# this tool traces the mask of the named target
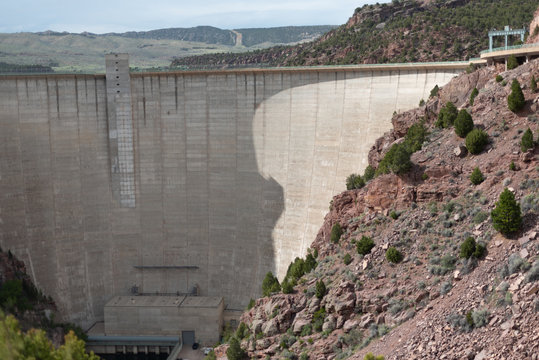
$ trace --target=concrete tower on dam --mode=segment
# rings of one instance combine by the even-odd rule
[[[436,84],[441,86],[466,68],[466,63],[386,65],[129,74],[126,54],[107,57],[107,75],[0,76],[0,246],[22,258],[38,287],[54,297],[64,317],[85,327],[103,318],[103,306],[114,296],[130,294],[133,288],[144,294],[172,294],[197,292],[201,295],[223,296],[228,309],[243,309],[250,298],[258,296],[263,276],[270,270],[283,276],[291,260],[304,254],[320,227],[332,196],[344,189],[347,175],[362,172],[367,163],[367,153],[375,139],[391,128],[391,113],[415,107]]]

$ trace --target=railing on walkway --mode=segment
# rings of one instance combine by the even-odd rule
[[[182,340],[177,336],[116,336],[94,335],[89,335],[86,343],[89,346],[115,346],[113,345],[122,346],[167,346],[172,347],[177,345]]]
[[[178,356],[182,349],[183,345],[182,341],[180,339],[167,358],[167,360],[177,360]]]
[[[515,45],[511,46],[494,48],[481,51],[481,55],[483,54],[501,51],[530,48],[539,47],[539,43],[535,43],[531,44],[527,44]]]

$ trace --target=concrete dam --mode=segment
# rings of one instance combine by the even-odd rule
[[[37,286],[53,297],[65,318],[86,328],[103,319],[103,306],[115,296],[132,294],[183,294],[195,292],[204,296],[223,296],[227,309],[243,309],[250,299],[259,296],[262,279],[269,270],[283,277],[290,262],[297,256],[304,256],[322,223],[332,196],[345,189],[345,178],[351,173],[361,173],[367,164],[367,153],[375,139],[391,128],[391,114],[415,107],[421,99],[426,99],[434,85],[443,85],[466,68],[468,63],[404,64],[193,72],[129,73],[127,55],[107,56],[107,75],[68,75],[0,76],[0,246],[22,258]]]

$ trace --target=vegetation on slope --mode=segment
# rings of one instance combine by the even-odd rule
[[[433,1],[395,0],[388,4],[366,5],[357,9],[349,21],[316,41],[291,47],[277,47],[255,52],[233,55],[214,55],[201,58],[192,57],[174,60],[173,66],[185,65],[229,66],[260,63],[275,66],[332,65],[366,63],[385,63],[464,60],[478,56],[481,50],[488,48],[488,30],[509,25],[515,28],[521,28],[532,19],[533,13],[539,4],[538,0],[439,0]],[[502,46],[498,41],[494,46]]]
[[[242,45],[250,47],[265,43],[282,44],[288,44],[300,42],[317,38],[335,28],[337,26],[329,25],[320,25],[316,26],[291,26],[267,28],[250,28],[236,29],[242,36]]]
[[[249,356],[294,359],[320,358],[361,359],[369,352],[399,358],[438,359],[442,353],[448,358],[503,355],[514,354],[515,337],[505,330],[519,328],[520,354],[526,358],[539,351],[539,344],[530,339],[539,325],[539,301],[536,297],[539,274],[539,238],[537,234],[537,218],[539,214],[539,189],[536,141],[539,105],[532,103],[535,95],[531,87],[523,89],[525,107],[518,113],[511,112],[507,103],[511,85],[496,81],[496,69],[492,67],[461,75],[442,88],[420,108],[396,115],[396,128],[377,141],[372,150],[386,155],[368,158],[373,172],[391,158],[391,145],[398,144],[408,155],[409,167],[402,171],[382,172],[359,188],[354,187],[334,197],[323,225],[310,250],[316,256],[316,266],[310,271],[291,271],[303,269],[301,258],[290,265],[288,277],[294,272],[294,281],[267,297],[256,300],[242,316],[241,335],[236,339]],[[539,59],[504,73],[508,83],[515,79],[526,85],[539,73]],[[466,140],[455,133],[453,121],[457,107],[474,117]],[[473,106],[468,99],[476,87],[477,92]],[[216,353],[224,353],[226,345],[216,349]],[[469,343],[482,344],[470,350]],[[512,309],[522,309],[515,317]],[[447,101],[454,98],[456,106]],[[481,132],[477,138],[469,135]],[[522,142],[527,143],[520,153]]]
[[[9,64],[11,63],[0,62],[0,73],[46,73],[53,72],[53,70],[50,66],[40,65],[34,64],[36,65]]]
[[[86,354],[84,341],[88,338],[81,328],[70,323],[57,323],[54,319],[55,305],[52,299],[44,295],[40,290],[35,287],[30,278],[26,273],[24,264],[9,251],[4,253],[0,248],[0,359],[14,359],[89,360],[95,360],[99,358],[92,354]],[[55,339],[55,347],[50,339]],[[60,344],[62,336],[65,343]]]
[[[0,310],[0,359],[7,359],[18,360],[29,359],[52,360],[97,360],[100,358],[92,353],[86,353],[84,341],[77,338],[73,331],[70,331],[65,337],[63,345],[55,348],[43,330],[37,329],[32,329],[26,332],[21,331],[18,321],[11,315],[5,316]]]

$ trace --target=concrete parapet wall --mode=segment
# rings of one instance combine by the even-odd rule
[[[144,74],[130,75],[135,207],[123,207],[114,194],[105,78],[101,76],[50,76],[0,77],[0,247],[10,249],[23,259],[38,287],[54,297],[65,317],[86,327],[103,318],[103,305],[115,295],[128,294],[134,284],[144,293],[183,293],[198,285],[202,296],[223,296],[229,309],[243,309],[251,297],[259,296],[261,281],[268,270],[283,276],[291,260],[304,254],[322,223],[332,196],[345,189],[345,178],[352,172],[361,173],[367,164],[367,152],[375,139],[391,128],[391,113],[412,108],[436,86],[445,84],[465,67],[449,66],[326,68],[317,69]],[[133,266],[170,266],[166,269],[137,268]]]

